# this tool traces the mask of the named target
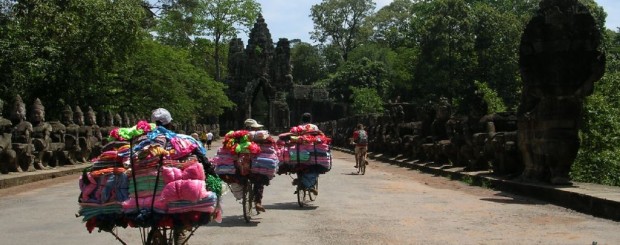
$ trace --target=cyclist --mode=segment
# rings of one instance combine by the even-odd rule
[[[355,145],[355,155],[356,163],[355,168],[357,168],[362,164],[366,164],[368,163],[364,160],[366,156],[368,148],[368,136],[367,131],[364,130],[364,128],[363,124],[359,123],[356,128],[356,129],[353,133],[353,142]]]
[[[305,187],[310,189],[307,190],[311,192],[317,196],[319,191],[311,187],[315,185],[315,184],[320,173],[320,170],[313,166],[297,173],[298,177],[294,182],[294,184],[301,184]],[[308,134],[323,134],[316,125],[311,123],[312,121],[312,115],[309,113],[304,113],[301,117],[301,124],[291,129],[291,133],[294,133],[299,135]]]
[[[255,209],[258,211],[264,212],[266,211],[262,204],[262,199],[265,185],[268,185],[269,179],[263,175],[257,174],[252,177],[254,197]],[[247,131],[256,131],[260,130],[264,126],[257,123],[257,121],[253,119],[247,119],[244,123]]]
[[[151,112],[151,121],[155,122],[158,127],[162,127],[169,130],[174,130],[174,125],[172,122],[172,117],[169,111],[163,108],[159,108]],[[216,176],[214,168],[209,161],[205,154],[206,151],[202,145],[193,151],[193,153],[203,165],[206,174]],[[186,234],[187,229],[174,226],[173,230],[173,234],[174,244],[186,244],[188,237]],[[167,141],[164,148],[172,148],[171,144]]]

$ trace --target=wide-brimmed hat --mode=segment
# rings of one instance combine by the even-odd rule
[[[244,123],[246,127],[257,128],[263,127],[263,125],[257,123],[257,121],[253,119],[246,119]]]

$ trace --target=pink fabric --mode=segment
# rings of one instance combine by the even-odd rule
[[[94,191],[97,189],[97,182],[96,182],[94,177],[92,176],[90,172],[88,173],[87,174],[87,178],[90,182],[90,184],[86,185],[85,186],[82,179],[83,175],[81,177],[80,175],[79,184],[80,188],[82,192],[82,197],[81,195],[82,201],[86,201],[89,199],[89,195]]]
[[[129,199],[123,202],[122,203],[123,210],[130,211],[136,209],[136,200],[134,197],[130,197]],[[149,196],[149,197],[138,198],[139,207],[142,208],[150,208],[151,206],[153,196]],[[155,195],[154,199],[155,198],[154,208],[162,211],[166,211],[167,210],[167,206],[166,202],[162,201],[160,197]]]
[[[215,211],[215,207],[211,206],[203,206],[197,205],[199,206],[191,206],[179,208],[169,208],[167,213],[183,213],[193,211],[203,212],[208,213],[212,213]]]
[[[206,179],[206,177],[204,172],[204,168],[201,163],[196,162],[196,163],[189,166],[184,169],[183,170],[183,175],[182,179],[204,180]]]
[[[176,151],[174,156],[172,156],[174,160],[175,156],[176,157],[180,158],[189,155],[193,150],[197,148],[197,145],[193,144],[190,140],[178,137],[174,137],[170,140],[175,150]]]
[[[164,181],[165,184],[181,179],[182,179],[183,173],[183,171],[182,170],[175,167],[164,167],[163,166],[161,175],[162,174]]]
[[[206,178],[202,164],[196,163],[190,165],[186,168],[182,170],[178,168],[174,167],[169,167],[167,166],[162,168],[162,174],[165,184],[178,180],[185,180],[189,179],[198,180],[203,180]]]
[[[166,202],[170,202],[180,200],[185,200],[194,202],[206,197],[208,194],[206,189],[205,180],[176,180],[176,181],[166,184],[161,194],[161,200]]]

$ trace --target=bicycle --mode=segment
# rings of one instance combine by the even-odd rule
[[[254,197],[253,184],[250,180],[249,178],[245,178],[242,185],[243,187],[242,205],[243,207],[243,215],[246,222],[247,223],[249,223],[252,217],[255,213],[258,214],[258,211],[255,210],[254,203]]]
[[[315,201],[317,196],[309,189],[313,189],[317,191],[318,191],[318,176],[313,186],[309,188],[304,188],[302,183],[301,185],[299,175],[298,173],[298,179],[295,180],[297,188],[296,189],[297,198],[298,204],[301,207],[307,206],[309,202]]]
[[[258,213],[254,205],[255,205],[254,200],[255,196],[254,189],[254,184],[252,180],[250,171],[252,162],[249,154],[240,154],[237,162],[239,169],[238,175],[239,177],[239,183],[242,187],[242,199],[243,215],[246,222],[248,224],[253,216]]]
[[[367,152],[364,148],[360,148],[358,152],[355,156],[356,160],[356,164],[358,168],[358,174],[365,175],[366,167],[368,165],[367,156]]]

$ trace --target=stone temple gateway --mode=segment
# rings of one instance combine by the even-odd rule
[[[281,38],[274,47],[270,33],[263,17],[260,14],[250,33],[248,44],[244,49],[241,38],[235,38],[230,41],[228,64],[229,74],[227,78],[228,90],[227,95],[237,106],[223,116],[221,126],[225,130],[237,129],[243,126],[243,121],[248,118],[254,118],[272,130],[278,130],[290,127],[290,110],[286,100],[293,86],[292,69],[290,62],[290,44],[287,38]]]

